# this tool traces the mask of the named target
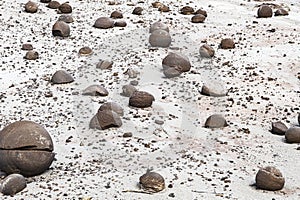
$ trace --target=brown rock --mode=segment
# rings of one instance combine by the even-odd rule
[[[190,70],[191,66],[191,64],[188,58],[185,56],[178,53],[175,53],[171,52],[163,59],[162,64],[164,69],[166,68],[173,67],[178,71],[182,72],[186,72]]]
[[[260,6],[257,12],[258,18],[265,18],[272,17],[273,14],[272,9],[272,8],[266,5],[261,5],[263,6]]]
[[[74,81],[73,77],[67,72],[63,70],[59,70],[55,72],[51,79],[51,82],[54,84],[59,84],[70,83]]]
[[[141,91],[136,91],[130,96],[129,101],[129,105],[134,107],[141,108],[151,107],[152,104],[155,99],[154,100],[154,96],[147,92]]]
[[[165,189],[165,181],[163,177],[159,174],[155,172],[147,171],[147,173],[143,175],[139,178],[139,182],[142,188],[145,190],[152,192],[159,192]]]
[[[280,190],[284,187],[285,181],[285,180],[280,171],[274,167],[271,167],[270,166],[260,169],[256,175],[256,186],[261,189],[266,190],[273,191]]]
[[[28,51],[24,57],[25,59],[30,60],[34,60],[38,59],[39,55],[38,52],[31,50],[29,51]]]
[[[119,115],[122,116],[124,115],[124,111],[122,107],[118,104],[114,102],[105,102],[107,103],[102,104],[99,109],[100,111],[109,110],[113,111]]]
[[[149,38],[149,42],[152,47],[169,47],[171,43],[172,40],[170,35],[167,31],[161,30],[156,30],[152,32]]]
[[[152,5],[154,8],[158,8],[163,5],[163,4],[157,1],[155,2],[153,2]]]
[[[97,114],[97,118],[100,126],[102,130],[104,130],[113,127],[120,127],[122,126],[122,122],[120,116],[118,114],[111,110],[98,110]]]
[[[222,39],[221,42],[220,47],[223,49],[231,49],[235,48],[235,44],[233,40],[234,39],[226,38],[224,39]]]
[[[201,46],[199,50],[200,56],[203,58],[211,58],[215,55],[215,51],[212,47],[207,44],[205,44]]]
[[[191,19],[191,21],[194,23],[203,23],[204,22],[206,17],[204,15],[200,14],[198,14],[194,15]]]
[[[143,8],[139,7],[135,7],[132,13],[132,14],[137,15],[142,15]]]
[[[21,49],[24,50],[33,50],[33,48],[32,44],[23,44]]]
[[[193,12],[195,12],[193,8],[189,6],[184,6],[184,7],[180,9],[180,13],[184,15],[190,15],[195,13]]]
[[[123,18],[123,16],[122,12],[118,11],[114,11],[112,12],[110,17],[114,19],[118,19]]]
[[[113,28],[114,26],[114,20],[110,19],[112,18],[105,17],[101,17],[99,18],[95,21],[94,26],[96,28],[104,29]]]
[[[93,54],[93,50],[89,47],[85,46],[85,47],[80,48],[78,54],[79,52],[79,55],[83,56],[87,56]]]
[[[59,12],[62,13],[69,14],[67,13],[72,13],[72,8],[68,3],[65,3],[61,4],[58,8]]]
[[[102,129],[99,123],[97,116],[97,115],[98,114],[94,115],[92,119],[90,120],[89,127],[91,129],[97,129],[102,130]]]
[[[107,69],[111,69],[113,64],[113,62],[106,60],[102,60],[98,62],[96,66],[96,68],[104,70]]]
[[[58,21],[53,25],[52,30],[52,34],[53,36],[68,37],[70,34],[70,28],[68,24],[66,22],[62,21]]]
[[[66,15],[65,14],[61,15],[58,19],[58,21],[63,21],[67,23],[73,23],[74,21],[73,17],[70,15]]]
[[[133,93],[137,91],[137,89],[132,85],[125,85],[122,87],[122,91],[121,95],[126,97],[130,97]]]
[[[300,143],[300,127],[291,127],[293,128],[289,128],[285,133],[285,138],[287,143]]]
[[[205,16],[206,18],[207,16],[207,12],[205,10],[199,9],[193,14],[200,14]]]
[[[48,8],[53,9],[58,9],[60,5],[61,4],[57,1],[50,1],[47,6]]]
[[[220,128],[228,126],[228,125],[225,118],[221,115],[217,114],[213,114],[215,115],[212,115],[206,120],[205,125],[206,128]]]
[[[119,20],[115,22],[114,25],[116,27],[126,27],[127,25],[126,21],[122,20]]]
[[[40,125],[30,121],[17,121],[6,126],[0,133],[0,169],[8,174],[15,173],[19,173],[25,176],[34,176],[42,173],[49,168],[54,158],[53,147],[52,140],[48,132],[42,127]]]
[[[281,8],[277,10],[276,9],[274,16],[284,16],[289,15],[288,11],[282,8]]]
[[[158,21],[154,23],[150,26],[150,28],[149,32],[151,33],[157,30],[163,30],[167,32],[169,32],[169,27],[165,24],[159,21]]]
[[[170,10],[171,9],[167,6],[163,4],[164,5],[161,5],[158,9],[158,11],[163,12],[169,12]]]
[[[38,5],[35,3],[31,1],[28,1],[25,5],[25,11],[29,13],[36,13],[38,9]]]
[[[97,96],[107,96],[109,94],[107,90],[103,86],[99,85],[91,85],[89,86],[85,89],[84,90],[82,93],[82,95]]]
[[[20,174],[9,174],[5,179],[1,181],[0,192],[5,195],[8,195],[13,196],[24,189],[27,186],[25,178]]]
[[[286,125],[283,123],[279,121],[277,122],[272,122],[272,127],[271,132],[274,134],[281,135],[285,135],[285,133],[288,129]]]

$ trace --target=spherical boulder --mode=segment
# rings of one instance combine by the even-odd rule
[[[36,13],[38,9],[38,5],[35,3],[31,1],[28,1],[25,5],[25,11],[29,13]]]
[[[256,182],[256,186],[261,189],[266,190],[273,191],[280,190],[284,187],[285,181],[285,180],[282,174],[279,170],[274,167],[269,166],[261,169],[260,169],[256,175],[256,179],[255,177]]]
[[[257,12],[258,19],[259,18],[267,18],[272,17],[273,14],[272,9],[272,8],[266,5],[261,5],[263,6],[260,6]]]
[[[53,143],[51,138],[49,134],[43,127],[36,123],[31,121],[17,121],[6,126],[0,133],[0,169],[8,174],[17,173],[21,174],[25,176],[34,176],[42,173],[48,169],[54,159],[53,147]]]
[[[140,177],[139,180],[140,185],[142,188],[143,189],[150,192],[159,192],[165,189],[165,182],[164,178],[160,174],[155,172],[148,171]]]
[[[169,47],[171,43],[172,40],[170,35],[169,32],[168,32],[164,30],[156,30],[151,33],[149,38],[149,42],[152,47]]]

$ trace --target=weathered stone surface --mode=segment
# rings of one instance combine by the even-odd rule
[[[70,28],[68,24],[66,22],[62,21],[58,21],[53,25],[52,30],[52,35],[55,36],[66,37],[70,36]]]
[[[191,67],[191,64],[188,58],[185,56],[178,53],[175,53],[171,52],[163,59],[162,64],[163,68],[173,67],[177,69],[178,71],[185,72],[189,71]]]
[[[167,31],[163,30],[156,30],[151,33],[149,38],[149,42],[152,47],[169,47],[172,41],[170,34]]]
[[[98,96],[107,96],[109,94],[107,90],[107,89],[100,85],[94,84],[96,85],[91,85],[89,86],[85,89],[84,90],[82,93],[83,95]]]
[[[228,126],[228,125],[225,118],[221,115],[217,114],[213,114],[215,115],[212,115],[206,120],[205,125],[206,128],[220,128]]]
[[[100,126],[102,130],[107,129],[113,127],[120,127],[122,126],[122,122],[120,116],[115,112],[111,110],[98,110],[97,114],[97,118]]]
[[[285,138],[287,143],[300,143],[300,127],[292,127],[288,129],[285,133]]]
[[[257,12],[258,19],[259,18],[267,18],[272,17],[273,14],[272,9],[272,8],[266,5],[261,5],[263,6],[260,6]]]
[[[260,169],[256,175],[256,186],[261,189],[266,190],[273,191],[280,190],[284,187],[285,181],[285,180],[280,171],[274,167],[268,166],[268,167]]]
[[[145,190],[153,192],[157,192],[161,191],[165,189],[165,181],[163,177],[158,173],[149,171],[146,172],[148,173],[146,173],[139,178],[139,182],[142,188]]]
[[[143,91],[135,91],[131,96],[129,100],[129,105],[134,107],[143,108],[150,107],[155,99],[153,95],[147,92]]]
[[[271,132],[274,134],[281,135],[285,135],[285,133],[288,129],[288,128],[283,122],[277,121],[279,122],[272,122],[272,127]]]
[[[99,18],[95,21],[94,26],[96,28],[104,29],[113,28],[114,26],[114,20],[110,19],[112,18],[105,17],[101,17]]]
[[[59,71],[56,71],[53,75],[51,79],[51,82],[54,84],[59,84],[70,83],[74,81],[74,79],[67,71],[61,70],[57,70]]]
[[[1,181],[0,190],[1,193],[5,195],[9,195],[12,196],[23,190],[25,187],[26,189],[27,184],[25,179],[22,175],[18,174],[9,174],[5,179]]]

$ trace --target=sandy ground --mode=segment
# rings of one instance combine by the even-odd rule
[[[2,0],[0,4],[1,39],[0,108],[1,129],[13,121],[25,119],[34,121],[44,126],[52,136],[55,147],[56,159],[49,170],[40,176],[29,178],[27,188],[13,197],[1,197],[1,199],[80,199],[89,197],[96,199],[243,199],[251,200],[266,199],[300,199],[300,169],[299,145],[284,143],[284,137],[270,134],[271,122],[280,120],[290,127],[297,125],[297,116],[299,112],[300,36],[300,1],[294,0],[270,1],[290,9],[288,16],[260,19],[256,18],[257,5],[263,2],[235,0],[203,1],[160,1],[169,5],[171,12],[161,13],[151,6],[152,1],[132,1],[133,4],[144,8],[143,15],[139,16],[130,14],[134,7],[129,2],[121,0],[122,4],[109,6],[107,2],[99,0],[70,0],[73,10],[75,22],[71,24],[71,36],[65,39],[52,37],[51,27],[59,17],[55,10],[48,9],[45,4],[39,3],[39,11],[34,14],[25,13],[23,7],[25,0]],[[89,121],[103,102],[114,101],[122,105],[125,111],[122,128],[101,131],[89,129]],[[255,175],[259,168],[269,165],[274,166],[281,170],[286,180],[285,189],[275,192],[262,191],[255,188]],[[161,62],[169,51],[178,51],[188,56],[192,64],[192,70],[176,78],[167,79],[163,76]],[[152,108],[142,109],[128,108],[128,98],[120,95],[122,86],[133,80],[139,81],[137,88],[151,93],[156,97]],[[123,190],[138,190],[139,177],[151,168],[165,178],[167,188],[163,191],[155,194],[124,193]],[[168,24],[173,41],[169,49],[150,49],[148,42],[150,24],[158,20]],[[91,27],[99,16],[108,16],[115,10],[122,10],[127,27],[102,30]],[[230,91],[227,97],[217,98],[203,96],[199,92],[203,84],[216,80]],[[178,10],[186,5],[207,10],[208,16],[203,24],[191,24],[190,17],[179,14]],[[203,127],[207,117],[216,113],[223,113],[231,126],[217,130],[211,130]],[[74,76],[75,82],[63,85],[50,85],[49,80],[54,72],[60,69],[66,70]],[[99,83],[106,87],[109,92],[108,97],[96,97],[82,96],[81,92],[86,86]],[[213,46],[217,55],[211,60],[201,60],[199,56],[199,48],[205,42]],[[31,43],[40,56],[39,60],[29,61],[22,59],[26,52],[21,50],[22,43]],[[224,50],[218,48],[221,38],[233,38],[236,43],[236,49]],[[114,62],[112,70],[104,71],[96,68],[96,63],[103,58]],[[94,54],[88,57],[78,56],[78,50],[86,45],[93,49]],[[138,78],[130,79],[124,72],[128,69],[133,69],[139,71]],[[121,137],[125,132],[131,132],[134,137],[128,138]],[[44,93],[53,92],[53,97],[47,98]],[[163,125],[155,124],[156,119],[164,121]],[[248,101],[248,96],[253,96],[253,100]]]

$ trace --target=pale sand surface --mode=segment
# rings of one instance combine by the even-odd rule
[[[0,86],[1,98],[0,111],[1,129],[11,122],[23,119],[32,120],[44,126],[52,136],[55,146],[56,159],[51,166],[50,170],[39,176],[29,178],[27,188],[13,197],[1,197],[1,199],[79,199],[85,197],[96,199],[231,199],[257,200],[262,199],[300,199],[300,152],[297,144],[288,144],[284,142],[284,137],[273,135],[269,132],[272,121],[282,120],[288,127],[297,125],[297,115],[299,111],[300,36],[300,2],[296,0],[269,1],[269,3],[282,3],[290,9],[288,16],[275,17],[264,19],[256,18],[257,5],[263,2],[235,0],[209,1],[199,0],[188,4],[195,8],[202,8],[207,11],[208,16],[203,24],[192,24],[189,16],[179,14],[178,10],[191,1],[160,1],[170,6],[171,12],[162,14],[150,6],[153,1],[131,2],[145,9],[142,16],[132,15],[133,6],[124,4],[111,6],[105,1],[88,0],[84,1],[74,0],[68,1],[73,8],[74,23],[70,24],[72,36],[64,39],[52,37],[51,27],[59,17],[55,10],[48,9],[45,4],[39,2],[39,12],[34,14],[24,13],[23,6],[26,0],[2,0],[0,4],[1,40],[0,48],[1,56]],[[124,108],[123,126],[118,129],[111,129],[102,131],[88,129],[89,121],[102,103],[107,101],[115,101]],[[285,189],[275,192],[262,191],[255,188],[255,175],[259,168],[269,165],[274,166],[281,170],[286,180]],[[168,52],[175,49],[188,56],[193,66],[191,71],[173,79],[167,79],[163,77],[161,62]],[[139,80],[138,89],[150,92],[156,97],[152,108],[142,109],[128,108],[128,97],[120,96],[122,86],[132,80]],[[165,178],[167,189],[153,195],[121,192],[125,190],[138,190],[139,177],[148,169],[153,169]],[[169,26],[173,41],[170,49],[155,49],[150,51],[148,41],[150,24],[160,19]],[[91,27],[99,16],[108,16],[115,10],[122,10],[127,27],[102,30]],[[203,84],[213,80],[222,83],[224,88],[231,89],[227,97],[217,98],[202,96],[199,92]],[[207,117],[216,113],[223,113],[231,126],[219,130],[211,130],[203,127]],[[53,73],[60,69],[65,69],[74,76],[75,82],[63,85],[51,85],[48,81]],[[108,97],[90,97],[81,95],[83,88],[96,83],[103,84],[110,93]],[[216,50],[216,56],[210,61],[200,59],[198,50],[204,40]],[[22,43],[31,43],[40,56],[35,62],[22,59],[26,52],[21,50]],[[236,43],[236,48],[231,50],[218,49],[221,39],[226,37],[233,38]],[[113,70],[103,71],[96,69],[96,64],[101,58],[114,61]],[[85,45],[94,49],[94,54],[88,57],[78,57],[78,50]],[[131,79],[123,73],[129,68],[139,71],[138,78]],[[121,137],[125,132],[132,132],[133,137],[128,138]],[[43,95],[48,91],[53,91],[53,97],[47,98]],[[164,124],[160,125],[153,123],[157,119],[163,120]],[[253,101],[246,101],[249,96],[253,97]],[[72,136],[69,143],[65,141]],[[140,19],[144,23],[137,23]],[[276,32],[269,32],[273,28]]]

